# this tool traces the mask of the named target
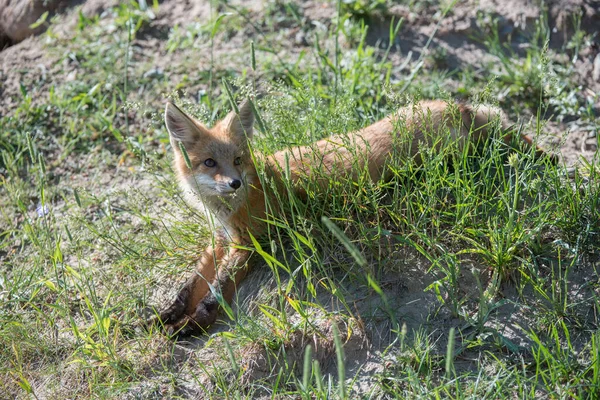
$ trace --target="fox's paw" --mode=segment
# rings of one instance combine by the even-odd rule
[[[174,312],[168,308],[167,310],[163,311],[156,315],[151,316],[142,322],[141,326],[147,330],[151,329],[153,327],[164,327],[165,329],[173,324],[178,322],[186,316],[181,317],[182,313]]]
[[[190,299],[190,285],[188,283],[181,289],[176,298],[170,306],[157,314],[147,319],[143,325],[147,328],[153,326],[164,326],[176,323],[182,319],[188,303]]]
[[[162,320],[165,324],[166,333],[170,336],[182,337],[197,334],[202,334],[206,333],[206,329],[216,321],[218,315],[219,305],[218,301],[212,293],[210,293],[198,304],[193,314],[194,315],[184,315],[175,322],[166,322]]]
[[[197,334],[205,334],[207,328],[215,322],[217,318],[219,306],[218,302],[215,297],[211,293],[204,298],[198,305],[195,310],[193,315],[184,315],[177,321],[173,323],[169,323],[165,325],[166,333],[170,336],[182,337]]]
[[[189,315],[184,312],[187,307],[185,302],[179,296],[171,306],[158,314],[146,320],[145,327],[156,326],[162,326],[168,336],[179,337],[188,336],[194,334],[202,334],[206,333],[206,329],[216,321],[218,313],[219,304],[215,296],[210,293],[203,300],[199,302],[195,309],[193,314]]]
[[[157,315],[153,316],[146,321],[147,326],[154,325],[158,323],[167,324],[175,323],[177,321],[182,317],[186,308],[186,304],[189,298],[189,289],[185,286],[178,294],[174,302],[168,307]]]

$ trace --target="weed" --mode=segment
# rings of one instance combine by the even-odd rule
[[[594,130],[594,98],[584,98],[573,84],[573,62],[589,38],[575,18],[575,36],[565,44],[570,58],[564,63],[547,44],[550,33],[546,17],[541,16],[522,51],[506,46],[497,21],[480,14],[481,42],[499,64],[445,71],[443,49],[426,52],[444,17],[461,4],[430,1],[403,2],[413,9],[435,10],[440,19],[415,62],[395,50],[408,21],[389,15],[392,2],[339,1],[321,4],[331,14],[321,18],[305,5],[284,1],[269,2],[262,11],[211,0],[208,18],[172,27],[168,37],[153,36],[158,5],[125,1],[92,18],[75,9],[72,32],[62,32],[54,20],[49,23],[47,52],[56,59],[55,80],[24,81],[10,97],[17,103],[0,121],[0,389],[8,397],[148,398],[175,397],[428,398],[597,398],[600,363],[597,327],[598,243],[600,225],[597,158],[586,163],[568,178],[564,167],[536,157],[533,151],[493,138],[471,152],[443,139],[435,149],[420,148],[421,161],[398,158],[388,166],[392,180],[374,182],[357,166],[357,181],[329,178],[325,194],[307,182],[307,199],[296,198],[288,186],[268,206],[269,236],[252,241],[254,271],[239,289],[237,301],[205,338],[173,343],[157,329],[146,331],[135,327],[172,297],[183,275],[192,269],[201,248],[212,242],[208,219],[185,204],[169,165],[171,146],[160,120],[162,99],[167,95],[208,126],[249,96],[258,122],[252,152],[267,154],[361,128],[421,98],[469,98],[473,104],[497,101],[516,116],[526,109],[535,112],[537,121],[515,127],[515,133],[544,134],[544,118],[556,113],[558,119],[580,118]],[[366,38],[375,16],[391,19],[383,50],[370,45]],[[165,62],[144,52],[154,42]],[[398,137],[410,135],[408,127],[398,124]],[[289,44],[291,34],[300,36],[294,49]],[[272,183],[263,179],[263,187],[273,191]]]

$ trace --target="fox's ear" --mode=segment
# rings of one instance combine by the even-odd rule
[[[254,116],[251,105],[249,100],[246,99],[238,106],[239,114],[236,114],[235,111],[231,111],[223,120],[222,123],[228,131],[235,135],[245,137],[249,139],[252,137],[253,133]]]
[[[181,110],[176,105],[169,101],[166,105],[164,119],[165,119],[165,123],[170,135],[172,145],[176,148],[175,141],[180,141],[185,145],[189,145],[193,144],[199,140],[202,134],[201,128],[193,121],[191,117]]]

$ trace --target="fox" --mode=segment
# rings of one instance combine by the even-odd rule
[[[498,107],[485,105],[477,106],[439,100],[428,100],[404,107],[371,125],[354,132],[333,135],[307,146],[290,147],[270,155],[252,153],[250,145],[253,137],[254,113],[251,100],[247,99],[210,129],[169,101],[165,105],[164,119],[174,154],[173,167],[186,202],[207,214],[214,223],[214,240],[201,255],[195,271],[180,289],[174,301],[155,316],[170,335],[184,336],[203,333],[217,320],[222,301],[231,303],[237,287],[248,273],[253,238],[263,237],[267,230],[267,196],[273,196],[272,190],[284,191],[286,179],[300,199],[306,198],[306,180],[315,182],[317,189],[325,191],[333,180],[344,178],[356,181],[359,171],[365,171],[373,181],[390,180],[392,174],[387,167],[395,156],[407,161],[410,157],[418,164],[422,162],[422,146],[438,147],[444,138],[455,140],[459,147],[472,146],[489,137],[496,121],[507,144],[512,140],[511,126],[504,112]],[[535,145],[532,138],[518,132],[526,146],[533,146],[537,155],[546,155],[544,151]],[[274,182],[266,189],[261,182]],[[265,166],[258,171],[256,164],[260,162]]]

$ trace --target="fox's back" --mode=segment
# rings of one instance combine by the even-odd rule
[[[334,135],[309,145],[286,149],[276,153],[269,159],[274,168],[282,173],[289,168],[290,179],[295,183],[304,180],[318,183],[321,187],[327,184],[333,178],[342,176],[354,179],[367,168],[369,176],[374,180],[385,178],[385,166],[391,156],[400,161],[413,157],[420,163],[419,146],[439,147],[444,140],[456,140],[461,147],[467,139],[476,140],[488,133],[487,125],[493,118],[499,118],[503,126],[506,125],[502,112],[496,108],[485,106],[475,109],[470,106],[436,100],[419,102],[413,106],[403,107],[393,114],[367,127],[349,134]]]

